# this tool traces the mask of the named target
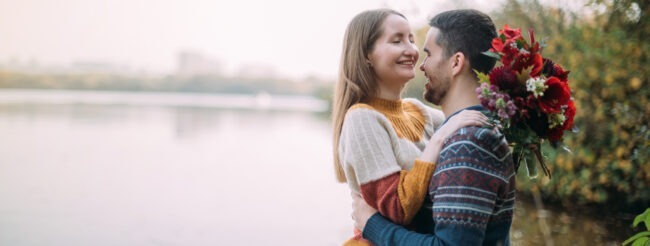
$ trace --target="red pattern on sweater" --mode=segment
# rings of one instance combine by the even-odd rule
[[[359,188],[364,199],[369,205],[377,210],[385,217],[398,224],[404,224],[404,212],[400,202],[397,189],[400,179],[400,172],[396,172],[381,179],[363,184]]]

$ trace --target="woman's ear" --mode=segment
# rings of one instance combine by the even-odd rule
[[[450,64],[451,64],[452,77],[460,75],[468,64],[465,55],[461,52],[456,52],[456,53],[452,55]]]
[[[372,62],[373,58],[372,60],[372,54],[368,54],[365,60],[366,64],[368,67],[372,67],[373,66]]]

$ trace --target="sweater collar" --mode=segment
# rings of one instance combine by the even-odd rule
[[[378,98],[374,98],[369,101],[369,105],[378,110],[382,112],[388,113],[391,114],[400,114],[404,111],[402,105],[402,100],[390,100]]]

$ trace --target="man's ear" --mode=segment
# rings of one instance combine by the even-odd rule
[[[452,74],[451,72],[452,78],[461,74],[468,64],[468,63],[465,56],[462,52],[455,52],[450,59],[451,68]]]

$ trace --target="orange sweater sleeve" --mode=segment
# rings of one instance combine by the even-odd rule
[[[366,202],[371,206],[379,211],[379,213],[396,223],[404,225],[409,224],[420,208],[426,196],[429,183],[435,167],[434,163],[421,161],[416,159],[415,163],[412,169],[408,171],[404,170],[389,175],[378,180],[366,183],[360,185],[360,191]]]

